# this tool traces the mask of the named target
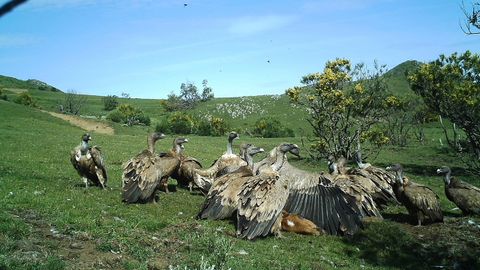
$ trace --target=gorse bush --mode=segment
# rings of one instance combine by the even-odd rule
[[[105,97],[103,97],[104,109],[104,110],[109,111],[111,111],[117,108],[118,104],[119,104],[117,100],[117,96],[113,95],[109,95]]]
[[[23,92],[17,96],[14,100],[15,103],[21,104],[27,106],[33,107],[37,107],[36,101],[33,98],[28,92]]]
[[[141,110],[129,104],[121,104],[116,110],[110,113],[107,117],[107,119],[114,122],[121,123],[125,124],[129,126],[138,125],[145,125],[150,126],[151,122],[150,118],[144,114]]]
[[[253,131],[253,135],[266,138],[287,137],[294,137],[295,135],[293,130],[284,126],[281,122],[275,119],[271,118],[263,118],[258,120],[255,124]]]
[[[230,126],[229,125],[224,119],[217,117],[213,117],[209,120],[202,120],[198,122],[197,133],[198,135],[207,136],[220,136],[224,135],[230,130]]]
[[[169,131],[176,134],[189,134],[194,133],[195,129],[195,123],[193,118],[188,114],[180,112],[176,112],[171,114],[170,114],[167,121],[169,126]]]
[[[7,100],[7,96],[1,88],[0,91],[0,99]]]

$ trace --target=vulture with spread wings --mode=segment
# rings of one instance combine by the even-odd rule
[[[291,152],[298,152],[298,145],[285,143],[272,150],[267,161],[256,168],[258,174],[250,178],[242,187],[237,214],[237,236],[241,238],[252,239],[273,234],[280,235],[282,214],[284,210],[288,213],[296,215],[311,221],[321,229],[330,234],[354,234],[361,226],[360,213],[353,198],[337,187],[323,185],[318,177],[295,168],[288,163],[286,153]]]

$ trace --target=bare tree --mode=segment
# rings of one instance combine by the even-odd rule
[[[461,8],[466,18],[466,21],[462,24],[460,26],[462,30],[465,34],[471,35],[476,34],[480,34],[480,4],[479,2],[475,2],[474,1],[468,11],[467,8],[464,2],[462,2],[462,4]]]
[[[73,90],[69,90],[65,96],[64,103],[63,101],[62,108],[64,113],[68,113],[76,115],[80,115],[80,111],[85,104],[87,100],[86,97],[78,94]]]

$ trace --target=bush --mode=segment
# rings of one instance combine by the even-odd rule
[[[137,125],[145,125],[149,126],[151,123],[150,117],[146,116],[140,109],[136,108],[129,104],[121,104],[118,109],[110,113],[106,118],[114,122],[127,124],[128,126]]]
[[[23,92],[17,96],[14,101],[16,103],[21,104],[27,106],[33,107],[37,107],[36,102],[28,92]]]
[[[198,123],[198,127],[197,132],[198,135],[207,136],[222,136],[226,134],[230,129],[230,127],[227,122],[223,119],[218,117],[212,117],[209,121],[207,120],[203,120]]]
[[[256,122],[253,130],[253,134],[256,136],[264,137],[265,138],[288,137],[294,137],[295,135],[293,130],[284,126],[281,122],[275,119],[269,118],[261,118]]]
[[[195,125],[193,118],[189,115],[181,112],[177,112],[172,114],[168,117],[168,123],[170,127],[170,131],[177,134],[189,134],[193,133]]]
[[[112,112],[107,115],[107,119],[113,122],[119,123],[123,123],[125,122],[125,118],[123,114],[121,112],[116,110]]]
[[[7,100],[7,96],[3,90],[1,88],[0,90],[0,99]]]
[[[119,104],[117,100],[117,96],[113,95],[109,95],[105,97],[103,97],[104,109],[106,111],[111,111],[117,108],[118,104]]]
[[[170,126],[167,119],[163,119],[162,121],[156,124],[155,129],[156,132],[161,132],[165,134],[170,133],[171,133]]]

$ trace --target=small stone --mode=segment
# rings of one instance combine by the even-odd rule
[[[122,222],[122,223],[126,222],[126,221],[118,217],[113,217],[114,220],[118,222]]]
[[[239,250],[238,253],[240,255],[248,255],[248,251],[247,253],[246,251],[242,249],[243,250]]]
[[[75,249],[82,249],[83,247],[83,245],[82,244],[78,242],[75,242],[70,244],[70,248]]]

